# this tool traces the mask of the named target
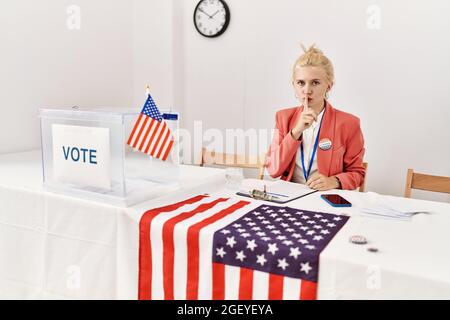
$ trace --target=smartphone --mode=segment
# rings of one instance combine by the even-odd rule
[[[351,207],[352,205],[351,203],[339,195],[335,194],[325,194],[320,196],[323,199],[331,205],[331,206],[336,207]]]

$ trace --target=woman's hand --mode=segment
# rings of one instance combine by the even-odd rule
[[[317,116],[316,112],[308,107],[308,101],[307,96],[304,100],[304,109],[301,115],[293,129],[291,130],[291,134],[294,139],[298,140],[302,134],[304,130],[310,127],[313,122],[317,120]]]
[[[306,183],[307,186],[315,190],[324,191],[332,189],[339,189],[341,186],[339,181],[337,177],[334,176],[328,177],[319,173],[315,172]]]

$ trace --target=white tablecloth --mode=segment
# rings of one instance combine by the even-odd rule
[[[0,156],[0,298],[81,298],[88,299],[105,298],[136,299],[138,284],[138,231],[140,217],[148,209],[182,200],[188,197],[206,192],[222,195],[233,195],[230,191],[223,188],[223,170],[183,166],[182,174],[183,190],[128,208],[120,208],[43,192],[41,186],[39,152],[24,153]],[[334,190],[326,193],[340,193],[354,205],[350,208],[333,208],[323,201],[318,193],[290,202],[287,206],[316,211],[350,214],[351,218],[321,254],[318,293],[319,299],[376,299],[427,298],[450,299],[450,204],[410,199],[404,199],[351,191]],[[360,214],[361,208],[375,202],[380,198],[404,201],[431,210],[431,214],[418,214],[409,221],[395,221],[365,217]],[[365,236],[369,242],[366,246],[348,243],[349,236],[358,234]],[[367,247],[376,247],[378,252],[368,252]],[[193,176],[196,183],[187,183]]]
[[[43,191],[40,150],[30,152],[0,155],[0,298],[60,299],[69,298],[92,299],[137,298],[137,289],[138,261],[137,257],[139,216],[152,206],[143,203],[127,208],[123,208],[47,192]],[[200,193],[209,192],[224,184],[224,170],[182,165],[180,169],[181,189],[165,196],[176,197],[187,192]]]

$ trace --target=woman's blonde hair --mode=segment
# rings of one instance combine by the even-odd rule
[[[334,71],[333,66],[330,60],[324,55],[322,51],[315,46],[315,44],[311,45],[307,50],[303,44],[300,44],[304,52],[296,61],[293,67],[292,80],[294,80],[295,70],[300,67],[309,66],[319,66],[323,67],[326,73],[328,82],[332,85],[334,82]]]

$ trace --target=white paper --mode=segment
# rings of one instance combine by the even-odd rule
[[[53,124],[52,127],[53,152],[53,172],[55,181],[72,183],[82,187],[96,187],[111,190],[110,145],[110,128],[104,128]]]
[[[423,205],[419,206],[414,202],[408,199],[400,198],[382,198],[378,197],[374,202],[361,209],[362,214],[366,216],[395,219],[396,220],[410,220],[415,214],[422,213],[427,213],[430,211],[425,207]]]

